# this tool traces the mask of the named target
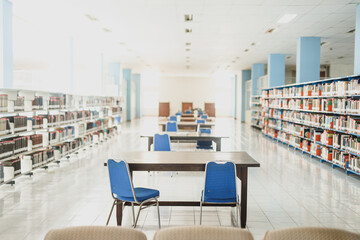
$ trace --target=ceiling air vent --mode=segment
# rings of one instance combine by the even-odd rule
[[[249,50],[250,49],[245,49],[244,52],[248,52]]]
[[[320,46],[321,45],[322,46],[328,43],[326,42],[321,42]]]
[[[341,56],[336,59],[343,59],[344,57],[345,56]]]
[[[83,15],[89,19],[89,20],[93,21],[97,21],[99,20],[95,17],[89,14],[87,14]]]
[[[265,31],[267,32],[264,33],[272,33],[275,29],[276,28],[271,28]]]
[[[352,29],[347,32],[347,33],[351,34],[355,32],[355,29]]]
[[[193,20],[193,14],[185,14],[184,16],[185,22],[192,22]]]

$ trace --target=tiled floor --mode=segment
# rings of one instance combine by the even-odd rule
[[[360,178],[346,175],[342,172],[296,151],[262,136],[259,131],[231,119],[217,119],[216,132],[231,136],[223,141],[222,151],[239,150],[246,151],[261,164],[261,168],[249,169],[248,227],[257,240],[268,230],[296,226],[322,226],[335,227],[360,232]],[[46,170],[36,170],[33,178],[25,177],[19,178],[15,186],[5,185],[0,186],[0,239],[32,240],[43,239],[46,232],[53,228],[80,225],[104,225],[112,203],[107,170],[102,163],[109,158],[119,158],[118,151],[146,150],[147,144],[146,139],[140,139],[140,134],[157,129],[157,118],[144,118],[122,125],[122,133],[108,142],[83,152],[78,159],[74,158],[67,162],[62,162],[59,167],[54,166]],[[137,172],[134,176],[134,185],[158,188],[161,193],[161,199],[183,199],[198,200],[203,183],[203,173],[177,173],[179,174]],[[199,224],[199,209],[191,207],[160,207],[162,227]],[[231,213],[232,209],[207,207],[204,211],[204,225],[215,225],[232,226]],[[138,228],[144,230],[150,240],[157,228],[156,208],[152,207],[142,211]],[[129,227],[131,223],[130,208],[125,208],[124,224]],[[176,150],[191,150],[191,145],[174,144]],[[110,225],[115,225],[114,215]]]

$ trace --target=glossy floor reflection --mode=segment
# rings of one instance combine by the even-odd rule
[[[261,164],[261,168],[252,168],[249,172],[248,228],[259,240],[267,230],[296,226],[320,226],[335,227],[360,232],[360,178],[346,175],[341,171],[318,161],[262,136],[259,131],[237,121],[221,118],[216,120],[216,131],[231,138],[223,140],[222,151],[245,150]],[[0,239],[35,240],[43,238],[47,231],[53,228],[81,225],[105,225],[112,201],[107,170],[102,163],[109,158],[120,158],[119,151],[147,150],[147,140],[139,138],[141,133],[158,130],[157,118],[143,118],[122,125],[122,133],[103,144],[82,152],[77,160],[76,156],[67,162],[62,162],[58,168],[55,164],[47,170],[36,170],[33,177],[20,177],[15,186],[5,185],[0,186]],[[203,173],[159,173],[135,172],[134,177],[134,185],[160,189],[161,199],[182,199],[199,200],[203,182]],[[195,207],[160,207],[162,227],[199,224],[199,209]],[[207,207],[204,211],[204,225],[218,225],[231,226],[231,209]],[[157,228],[156,208],[152,207],[142,211],[138,228],[144,230],[150,240]],[[192,150],[194,145],[174,143],[173,147],[177,150]],[[130,208],[125,208],[124,226],[131,226]],[[114,215],[110,225],[115,225]]]

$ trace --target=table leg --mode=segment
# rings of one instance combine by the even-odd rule
[[[216,151],[221,151],[221,139],[217,139],[215,140],[216,146]]]
[[[148,151],[151,151],[151,146],[153,143],[153,137],[149,137],[148,140]]]
[[[240,204],[241,212],[240,220],[241,228],[245,228],[246,227],[247,211],[247,188],[248,172],[248,168],[246,167],[241,167],[237,169],[237,175],[238,177],[241,181],[241,200]]]
[[[117,203],[116,207],[116,211],[117,225],[120,226],[121,226],[122,222],[122,218],[123,206],[123,201],[118,200]]]

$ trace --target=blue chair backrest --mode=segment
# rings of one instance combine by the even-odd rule
[[[185,113],[186,114],[191,114],[191,111],[190,110],[186,110]]]
[[[211,129],[209,128],[200,128],[200,132],[202,133],[211,134]]]
[[[164,135],[156,134],[155,133],[154,140],[154,151],[171,151],[170,144],[170,140],[168,134],[162,134]]]
[[[183,114],[179,112],[174,114],[177,116],[181,116]]]
[[[235,164],[232,162],[208,162],[206,165],[206,171],[205,182],[204,195],[207,195],[208,198],[215,199],[232,199],[232,198],[236,199],[237,195],[236,184],[236,179]]]
[[[208,115],[202,115],[201,118],[203,119],[207,119],[208,117]]]
[[[175,121],[176,122],[177,121],[177,117],[175,116],[170,116],[169,120],[171,121]]]
[[[202,111],[198,111],[198,115],[202,116],[203,114],[203,112]]]
[[[124,161],[117,162],[109,158],[108,163],[108,168],[110,180],[111,190],[113,197],[119,199],[119,200],[123,200],[123,198],[132,199],[132,201],[137,201],[134,197],[133,185],[130,179],[128,167],[127,163]]]
[[[205,120],[203,119],[198,119],[197,118],[196,123],[205,123]]]
[[[169,132],[177,132],[177,122],[167,122],[166,127],[166,131]]]

